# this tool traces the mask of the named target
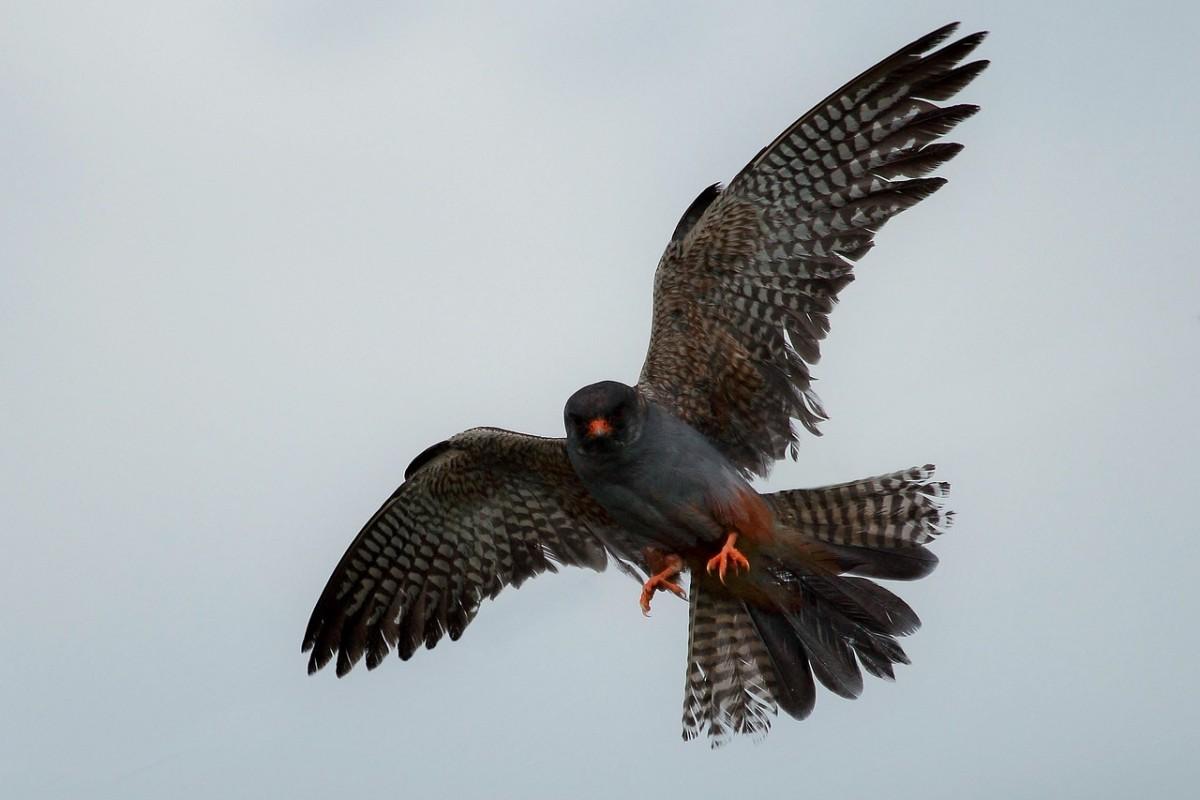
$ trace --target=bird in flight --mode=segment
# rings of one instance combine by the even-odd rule
[[[486,598],[564,564],[602,570],[611,561],[643,584],[638,601],[644,613],[659,590],[688,598],[690,614],[683,720],[684,739],[707,735],[715,747],[737,734],[765,735],[779,710],[801,720],[815,707],[815,680],[842,697],[855,698],[863,689],[862,671],[892,680],[894,664],[909,662],[897,639],[917,630],[919,618],[905,602],[872,579],[913,580],[931,572],[938,560],[925,546],[952,521],[943,504],[949,487],[926,466],[836,485],[759,494],[748,481],[798,449],[796,421],[813,434],[826,415],[811,387],[810,366],[817,362],[832,307],[885,222],[943,186],[945,179],[925,176],[958,153],[962,146],[937,140],[979,109],[971,104],[942,105],[981,73],[988,61],[963,62],[985,38],[979,32],[942,45],[957,28],[952,23],[916,40],[848,82],[783,131],[723,188],[710,185],[684,212],[655,271],[651,342],[636,386],[604,381],[580,389],[565,402],[565,438],[546,438],[494,428],[474,428],[428,448],[410,463],[402,483],[362,529],[336,567],[313,610],[303,641],[310,674],[335,659],[339,677],[364,657],[371,670],[393,649],[406,661],[418,648],[461,636]],[[678,576],[691,573],[686,594]]]

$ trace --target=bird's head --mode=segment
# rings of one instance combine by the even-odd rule
[[[643,411],[639,395],[634,388],[615,381],[604,381],[581,388],[569,398],[564,409],[564,421],[569,445],[580,453],[599,454],[613,451],[631,443],[640,435]]]

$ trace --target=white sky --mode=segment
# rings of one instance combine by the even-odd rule
[[[0,784],[9,798],[311,797],[369,792],[416,798],[829,795],[852,798],[1181,797],[1196,780],[1196,494],[1200,371],[1200,276],[1194,249],[1199,12],[1134,4],[808,3],[693,5],[593,4],[436,12],[362,0],[336,3],[5,3],[0,36],[0,595]],[[635,380],[648,334],[651,272],[678,216],[702,186],[727,178],[808,105],[901,44],[952,18],[994,32],[982,51],[994,64],[963,96],[985,108],[953,136],[968,149],[943,170],[951,185],[887,227],[844,297],[816,375],[832,420],[771,478],[770,488],[831,483],[934,460],[953,484],[960,524],[935,547],[944,564],[929,580],[901,587],[926,624],[905,646],[915,663],[851,703],[824,693],[808,722],[780,721],[764,744],[739,743],[717,752],[679,740],[687,607],[661,596],[649,621],[637,613],[637,586],[616,573],[546,576],[486,607],[461,641],[343,679],[306,676],[299,642],[311,606],[343,549],[422,447],[478,423],[558,435],[564,398],[593,379]]]

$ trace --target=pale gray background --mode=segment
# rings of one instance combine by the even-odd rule
[[[318,797],[733,797],[956,798],[1190,796],[1197,773],[1197,392],[1200,369],[1200,267],[1196,266],[1198,12],[1172,6],[810,3],[486,8],[441,13],[389,2],[69,3],[4,3],[0,37],[0,525],[0,793],[9,798]],[[679,741],[686,605],[662,596],[650,621],[636,612],[637,586],[614,573],[546,576],[486,607],[462,641],[347,678],[307,677],[298,644],[311,606],[342,550],[423,446],[477,423],[557,435],[563,399],[592,379],[635,379],[648,331],[651,271],[680,212],[706,183],[730,177],[787,123],[839,84],[908,40],[960,16],[967,30],[989,27],[991,68],[964,96],[985,109],[955,133],[968,149],[943,171],[951,185],[887,227],[844,298],[817,374],[832,419],[767,486],[816,485],[934,461],[953,483],[960,524],[936,546],[944,565],[930,580],[901,588],[926,621],[895,684],[873,681],[854,703],[823,694],[810,721],[781,720],[767,741],[716,751]]]

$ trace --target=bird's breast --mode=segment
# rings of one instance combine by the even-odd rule
[[[658,545],[678,551],[707,546],[722,540],[730,530],[761,540],[769,537],[774,524],[769,507],[729,462],[697,432],[671,419],[661,425],[651,418],[636,445],[602,461],[581,460],[575,468],[591,494],[625,530]]]

